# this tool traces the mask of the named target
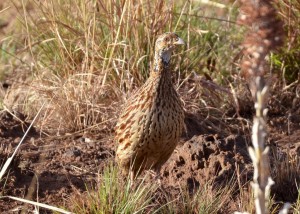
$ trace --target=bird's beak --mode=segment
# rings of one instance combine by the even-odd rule
[[[185,41],[184,43],[183,39],[179,38],[178,39],[174,44],[177,45],[185,45]]]

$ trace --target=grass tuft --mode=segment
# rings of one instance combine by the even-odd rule
[[[104,169],[103,176],[101,176],[99,184],[95,190],[88,190],[87,195],[84,196],[80,195],[76,197],[73,201],[75,205],[72,211],[75,213],[119,213],[143,213],[150,210],[154,206],[152,202],[154,193],[157,190],[158,186],[152,183],[146,183],[144,178],[136,185],[132,185],[129,177],[125,178],[121,180],[116,167],[110,166]]]

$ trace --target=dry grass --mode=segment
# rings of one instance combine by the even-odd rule
[[[272,170],[271,173],[273,178],[275,182],[274,188],[273,188],[275,192],[277,192],[279,198],[286,194],[288,196],[289,202],[294,202],[293,199],[297,199],[297,197],[299,193],[299,186],[300,178],[299,174],[300,166],[300,160],[298,156],[296,154],[292,155],[287,151],[285,152],[279,151],[275,150],[277,151],[273,151],[273,155],[274,159],[272,166]]]
[[[239,188],[239,193],[235,200],[238,202],[234,204],[236,205],[235,210],[243,213],[246,212],[251,213],[255,213],[255,204],[254,200],[253,189],[250,182],[248,182],[241,187],[243,188]],[[268,206],[267,208],[269,213],[271,214],[275,214],[279,212],[283,205],[284,204],[276,202],[273,196],[270,196],[268,200]]]
[[[137,180],[132,187],[129,177],[121,180],[118,171],[114,166],[109,166],[100,177],[99,184],[95,190],[88,189],[87,195],[80,194],[72,197],[71,203],[74,205],[72,211],[76,213],[202,213],[200,214],[219,213],[226,212],[226,206],[230,201],[233,191],[233,186],[229,185],[224,187],[212,188],[212,181],[208,181],[203,186],[203,187],[192,194],[186,189],[182,189],[178,195],[174,196],[169,196],[167,192],[156,183],[145,181],[147,180],[146,176]]]
[[[131,182],[129,177],[120,179],[117,168],[112,166],[108,166],[104,171],[102,175],[99,176],[99,180],[98,185],[95,190],[88,189],[86,195],[80,194],[72,196],[71,202],[72,204],[71,211],[75,213],[89,213],[93,214],[100,213],[145,213],[148,211],[153,210],[154,205],[152,201],[153,201],[154,197],[154,193],[158,188],[158,184],[152,184],[144,182],[145,177],[136,185],[132,186]]]
[[[192,71],[199,75],[205,73],[218,83],[227,82],[231,72],[228,68],[238,52],[238,40],[241,34],[233,34],[234,31],[238,32],[240,28],[229,22],[235,17],[235,11],[228,13],[225,9],[182,1],[167,3],[161,0],[152,2],[148,1],[78,1],[37,1],[31,0],[26,3],[32,5],[33,10],[28,11],[24,5],[25,10],[20,10],[21,21],[25,31],[25,45],[22,52],[30,53],[30,70],[34,77],[29,90],[34,91],[34,95],[30,95],[31,102],[24,105],[22,111],[26,110],[26,115],[32,115],[42,100],[48,102],[48,107],[39,126],[48,131],[54,131],[61,133],[87,130],[105,130],[114,123],[115,118],[109,115],[115,115],[119,109],[115,106],[122,104],[128,95],[144,82],[149,73],[155,40],[158,34],[168,31],[176,31],[187,41],[187,48],[177,56],[175,65],[177,86],[181,87],[182,83]],[[220,19],[209,19],[204,17],[215,17],[218,12]],[[236,41],[235,45],[232,41]]]

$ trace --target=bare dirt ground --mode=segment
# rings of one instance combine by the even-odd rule
[[[101,172],[103,168],[114,161],[113,130],[110,136],[90,138],[80,135],[55,138],[41,136],[37,129],[33,128],[12,164],[5,180],[0,185],[6,187],[2,191],[4,195],[16,196],[58,206],[70,206],[68,199],[73,193],[85,192],[87,184],[92,186],[97,183],[97,172]],[[183,134],[181,142],[169,160],[164,166],[161,171],[163,187],[168,190],[170,195],[176,195],[181,187],[187,187],[191,193],[201,187],[209,180],[213,180],[215,186],[226,185],[233,177],[238,179],[242,184],[252,179],[252,167],[247,148],[251,144],[249,132],[238,132],[233,129],[229,132],[203,131],[203,125],[196,119],[198,115],[186,114],[187,132]],[[272,168],[286,167],[282,163],[298,158],[300,154],[300,119],[299,115],[300,107],[299,99],[286,93],[271,99],[270,104],[269,121],[268,126],[269,130],[268,143],[271,149],[270,155]],[[0,131],[0,166],[7,159],[20,140],[29,124],[16,119],[7,112],[3,112],[1,116]],[[284,178],[273,177],[276,183],[273,187],[273,191],[276,200],[293,202],[297,197],[297,184],[285,183]],[[8,213],[18,208],[21,204],[10,199],[0,200],[0,211]],[[232,203],[230,211],[239,209]],[[230,128],[233,123],[223,124]],[[299,175],[294,178],[299,179]]]

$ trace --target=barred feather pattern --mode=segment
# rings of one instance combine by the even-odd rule
[[[116,156],[117,161],[124,174],[128,174],[130,170],[136,175],[145,170],[149,169],[160,170],[161,166],[166,162],[171,155],[179,141],[184,125],[184,111],[182,102],[172,83],[171,76],[171,72],[169,68],[168,63],[163,61],[163,57],[156,57],[155,62],[156,66],[151,73],[149,78],[143,86],[128,100],[116,126],[116,134],[115,139],[118,145]]]

